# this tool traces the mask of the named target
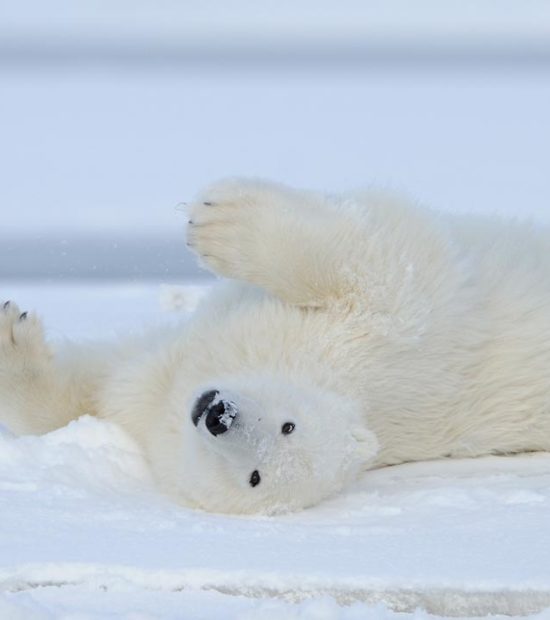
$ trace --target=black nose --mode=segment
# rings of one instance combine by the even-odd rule
[[[205,416],[205,425],[209,432],[215,436],[227,432],[231,426],[237,414],[237,407],[232,401],[222,398],[218,390],[211,390],[202,394],[197,400],[193,408],[192,415],[192,420],[195,426],[198,426],[199,421]]]

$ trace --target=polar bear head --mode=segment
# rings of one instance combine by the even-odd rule
[[[230,513],[276,513],[307,507],[340,490],[355,477],[377,453],[377,441],[360,420],[358,405],[330,391],[306,384],[264,375],[265,376],[223,377],[200,386],[192,394],[187,405],[176,466],[171,468],[174,489],[190,504],[210,511]]]

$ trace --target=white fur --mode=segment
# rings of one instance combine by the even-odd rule
[[[261,182],[229,180],[212,186],[191,206],[188,242],[206,266],[234,281],[223,283],[205,299],[191,320],[174,333],[151,334],[143,340],[63,351],[51,358],[36,318],[21,320],[13,305],[0,312],[0,403],[3,419],[15,432],[46,432],[85,412],[118,422],[140,442],[162,487],[188,505],[223,512],[271,512],[308,506],[341,489],[362,470],[406,461],[550,449],[550,234],[521,223],[447,217],[387,196],[371,194],[330,197]],[[229,432],[213,438],[201,421],[195,428],[190,413],[199,394],[216,388],[236,405],[239,414]],[[280,429],[286,421],[295,422],[295,432],[285,437]],[[248,480],[255,469],[261,473],[261,483],[252,489]]]

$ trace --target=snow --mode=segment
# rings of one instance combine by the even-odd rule
[[[237,409],[236,405],[233,401],[229,400],[225,394],[221,394],[218,392],[214,399],[207,408],[207,411],[210,411],[210,409],[221,402],[223,403],[223,414],[219,418],[219,422],[225,426],[229,429],[231,426],[237,414]]]
[[[255,619],[301,618],[310,620],[428,618],[427,614],[465,616],[538,614],[538,618],[550,618],[550,596],[550,454],[540,454],[411,464],[368,472],[349,492],[301,513],[271,517],[231,517],[184,509],[158,492],[138,448],[120,429],[104,421],[84,417],[44,437],[14,437],[5,429],[0,435],[0,619],[49,620]],[[144,323],[172,321],[178,314],[161,309],[159,286],[150,284],[56,285],[2,283],[0,297],[16,299],[24,308],[40,308],[56,339],[63,333],[72,338],[114,336],[121,330],[139,330]],[[194,282],[187,297],[185,285],[162,290],[164,308],[191,307],[205,288]],[[178,303],[166,303],[172,294]]]

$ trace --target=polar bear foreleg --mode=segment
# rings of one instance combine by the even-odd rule
[[[90,371],[84,352],[81,356],[73,355],[60,364],[45,340],[42,323],[34,313],[24,312],[12,301],[0,303],[0,422],[16,434],[41,434],[62,426],[83,413],[93,413],[90,403]]]
[[[303,306],[320,307],[339,300],[363,300],[390,311],[395,304],[402,302],[403,293],[425,295],[432,285],[433,272],[441,269],[440,263],[447,260],[447,249],[440,233],[429,224],[431,220],[422,216],[422,211],[395,201],[372,197],[332,198],[275,184],[246,180],[233,180],[219,183],[208,188],[189,210],[188,243],[207,267],[219,275],[252,283],[291,303]]]
[[[357,222],[346,214],[339,214],[328,208],[324,197],[274,184],[251,181],[228,181],[208,188],[199,200],[191,206],[188,233],[188,244],[199,256],[205,266],[219,275],[252,283],[291,303],[306,306],[322,306],[329,300],[338,298],[345,294],[347,282],[343,271],[349,268],[350,255],[357,246],[358,238]]]

